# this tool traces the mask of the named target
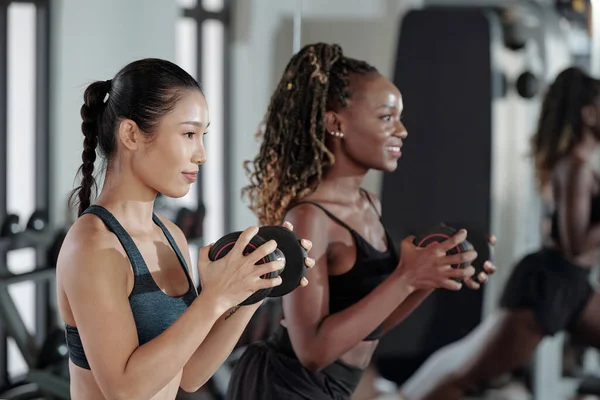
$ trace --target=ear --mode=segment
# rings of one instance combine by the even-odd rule
[[[129,119],[123,119],[119,125],[119,129],[118,133],[120,142],[128,149],[133,151],[138,149],[141,144],[141,138],[142,136],[139,128],[135,122]]]
[[[327,111],[325,115],[325,128],[326,126],[327,133],[333,132],[337,132],[342,131],[341,125],[341,119],[339,115],[335,112],[333,111]]]
[[[591,127],[592,126],[596,126],[598,123],[598,119],[597,110],[595,105],[587,105],[582,108],[581,113],[582,120],[585,126]]]

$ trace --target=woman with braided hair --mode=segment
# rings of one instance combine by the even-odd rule
[[[196,290],[192,277],[190,256],[185,236],[175,224],[153,213],[155,199],[158,193],[179,198],[187,193],[198,172],[199,165],[207,161],[202,138],[209,124],[207,104],[199,85],[190,75],[173,63],[157,59],[143,59],[127,65],[111,80],[94,82],[85,91],[81,112],[84,143],[81,186],[72,193],[79,199],[78,218],[69,230],[59,254],[57,265],[57,289],[59,310],[66,326],[66,339],[69,355],[71,396],[74,400],[125,399],[174,400],[180,387],[185,391],[194,392],[208,380],[229,355],[260,303],[238,309],[236,306],[257,290],[279,285],[282,278],[260,279],[263,274],[282,269],[281,260],[256,266],[256,262],[275,250],[277,244],[270,240],[246,257],[242,251],[258,231],[256,227],[246,228],[228,255],[215,262],[208,261],[208,247],[201,248],[198,263],[200,287]],[[91,196],[95,181],[93,174],[97,150],[105,159],[105,178],[101,192],[93,205]],[[307,257],[305,261],[309,267],[315,262]],[[310,250],[310,242],[303,245]]]
[[[399,323],[435,288],[458,290],[463,286],[455,278],[473,288],[479,287],[472,278],[473,266],[459,271],[449,266],[460,259],[470,263],[476,256],[474,251],[448,257],[445,251],[466,239],[464,230],[439,245],[425,249],[415,247],[409,237],[401,243],[401,257],[381,221],[381,206],[375,195],[360,188],[361,182],[369,170],[392,171],[396,169],[407,132],[401,121],[403,101],[398,89],[369,64],[345,56],[338,45],[318,43],[306,46],[291,58],[272,97],[263,126],[263,141],[258,155],[248,169],[250,183],[244,190],[261,225],[275,224],[288,219],[298,232],[313,243],[312,254],[317,264],[306,274],[311,284],[282,298],[284,318],[276,334],[267,341],[251,344],[235,365],[227,396],[230,400],[309,400],[350,399],[371,359],[380,337]],[[485,268],[492,273],[494,268],[488,261]],[[488,275],[482,272],[479,278],[484,282]]]
[[[561,72],[549,88],[544,99],[537,131],[533,136],[532,146],[539,186],[542,193],[551,193],[552,209],[550,229],[542,249],[526,256],[516,265],[508,281],[501,299],[500,308],[465,338],[436,352],[402,388],[402,397],[409,400],[462,399],[470,390],[476,390],[490,380],[521,366],[530,358],[544,337],[566,330],[586,344],[600,348],[600,296],[589,284],[589,271],[600,260],[600,175],[593,166],[592,159],[600,141],[600,82],[579,69],[571,67]]]

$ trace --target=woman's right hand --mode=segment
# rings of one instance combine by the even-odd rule
[[[462,284],[453,279],[463,280],[474,275],[475,269],[471,265],[463,269],[451,268],[453,264],[469,263],[476,259],[477,253],[473,250],[458,254],[446,255],[447,251],[458,245],[466,239],[468,233],[464,230],[460,230],[452,237],[442,242],[426,248],[417,247],[414,243],[414,236],[409,237],[401,242],[401,260],[395,272],[414,290],[444,288],[450,290],[458,290],[462,289]]]
[[[260,276],[282,269],[284,261],[275,261],[259,265],[254,265],[259,261],[277,248],[277,243],[272,239],[247,255],[242,253],[250,241],[258,232],[258,227],[251,227],[243,231],[229,253],[219,260],[211,261],[208,256],[211,245],[203,247],[199,250],[198,267],[199,275],[202,292],[217,299],[219,306],[223,308],[223,312],[238,305],[255,292],[261,289],[271,288],[281,284],[283,280],[279,276],[272,279],[264,279]]]

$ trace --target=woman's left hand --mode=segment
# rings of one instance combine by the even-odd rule
[[[484,271],[480,272],[477,276],[477,280],[475,280],[471,277],[464,279],[466,286],[471,289],[476,290],[480,288],[482,284],[486,283],[491,275],[492,275],[496,272],[496,268],[492,261],[488,260],[484,262],[483,267]],[[489,235],[489,242],[492,246],[496,244],[496,237],[493,235]]]
[[[301,244],[303,248],[309,253],[312,247],[312,242],[307,239],[301,239]],[[313,268],[315,264],[315,260],[309,257],[305,257],[305,264],[308,269]],[[286,221],[282,224],[287,230],[293,231],[294,227],[290,222]],[[304,287],[308,285],[308,281],[305,276],[301,279],[300,286]]]

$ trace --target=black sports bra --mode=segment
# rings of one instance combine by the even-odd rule
[[[376,249],[356,231],[321,205],[315,202],[303,201],[293,205],[290,209],[301,204],[310,204],[319,208],[331,219],[348,230],[352,236],[356,246],[356,261],[353,267],[346,273],[339,275],[329,275],[328,279],[329,285],[329,313],[332,314],[348,308],[366,296],[387,278],[397,267],[399,260],[399,255],[387,230],[384,226],[388,247],[386,251],[381,252]],[[383,332],[381,324],[377,329],[370,334],[364,340],[378,340]],[[368,194],[364,192],[368,200],[377,212],[376,208]]]

